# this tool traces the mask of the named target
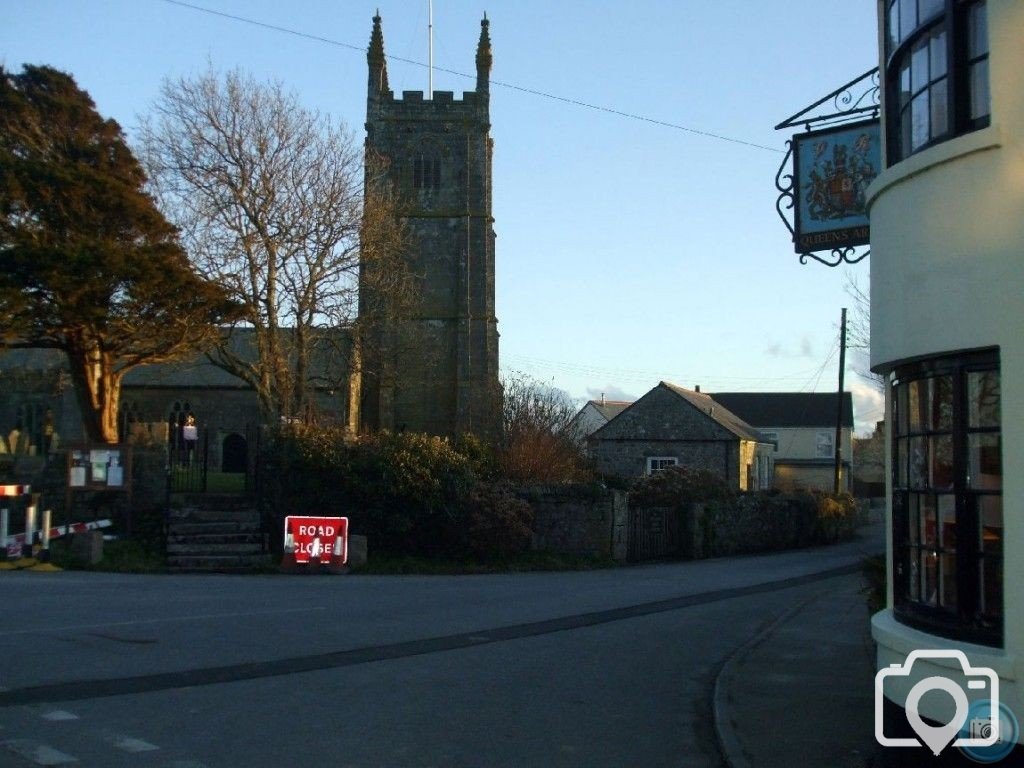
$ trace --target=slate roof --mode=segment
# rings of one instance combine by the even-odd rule
[[[746,422],[759,428],[836,427],[836,393],[773,392],[769,393],[739,392],[735,393],[709,393],[710,397],[740,417]],[[843,427],[854,428],[852,393],[843,392]]]
[[[171,363],[161,363],[142,366],[133,369],[126,374],[123,381],[125,387],[158,387],[232,389],[250,389],[248,384],[209,361],[205,354],[198,354],[190,358]],[[44,371],[48,369],[67,369],[65,354],[59,350],[35,348],[31,349],[12,349],[0,351],[0,371],[13,368],[31,371]],[[314,357],[311,367],[311,375],[320,378],[324,386],[331,386],[345,375],[349,336],[346,330],[335,331],[339,349],[326,345]],[[231,339],[232,350],[244,358],[257,356],[253,334],[247,329],[234,329]]]
[[[659,385],[668,389],[705,414],[721,426],[741,439],[759,442],[770,442],[765,437],[748,423],[722,404],[713,399],[710,395],[683,388],[662,380]]]
[[[593,406],[608,422],[631,405],[632,401],[615,401],[607,400],[603,401],[595,400],[590,400],[589,404]]]

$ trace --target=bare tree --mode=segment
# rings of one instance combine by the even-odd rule
[[[360,271],[384,284],[374,294],[396,298],[411,285],[402,257],[403,232],[386,186],[364,183],[364,175],[373,176],[381,169],[364,167],[362,150],[348,130],[322,114],[304,108],[279,82],[260,83],[236,70],[223,75],[211,70],[196,78],[165,82],[151,114],[142,124],[143,153],[159,202],[183,233],[183,241],[200,271],[225,286],[232,297],[244,306],[247,329],[234,329],[211,356],[212,361],[253,386],[267,418],[286,417],[306,413],[313,384],[341,384],[316,379],[359,364],[358,349],[348,346],[355,334],[338,332],[338,328],[354,329],[359,311]],[[349,358],[345,366],[330,365],[340,353]],[[364,321],[377,309],[363,304]]]
[[[869,288],[861,284],[857,278],[848,275],[844,288],[852,303],[851,312],[847,322],[847,347],[857,352],[858,360],[862,361],[870,359],[870,321],[871,317]],[[860,365],[855,371],[859,376],[868,381],[879,391],[885,392],[885,377],[870,371],[869,366]]]
[[[571,428],[577,409],[567,393],[521,373],[514,373],[503,378],[503,434],[499,455],[504,475],[512,479],[537,482],[571,482],[589,479],[591,475],[584,453]]]

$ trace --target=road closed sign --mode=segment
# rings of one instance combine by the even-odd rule
[[[290,545],[294,550],[295,563],[300,564],[313,562],[343,564],[347,562],[348,537],[348,518],[340,517],[286,516],[284,534],[286,551]]]

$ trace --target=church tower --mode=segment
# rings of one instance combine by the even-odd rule
[[[363,366],[361,405],[362,428],[421,432],[450,437],[472,432],[483,437],[495,436],[500,422],[500,388],[498,378],[498,337],[495,310],[495,235],[493,229],[491,184],[492,142],[489,133],[489,77],[492,60],[488,20],[484,16],[476,56],[476,92],[465,92],[459,101],[450,91],[420,92],[406,91],[397,99],[389,88],[380,15],[375,16],[367,58],[369,67],[366,132],[367,165],[382,159],[385,175],[397,197],[399,212],[410,238],[407,257],[418,291],[415,309],[402,320],[384,322],[376,331],[377,343],[367,345]]]

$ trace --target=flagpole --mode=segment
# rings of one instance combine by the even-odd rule
[[[432,99],[433,91],[433,38],[432,31],[433,23],[432,6],[433,8],[432,0],[428,0],[428,99]]]

